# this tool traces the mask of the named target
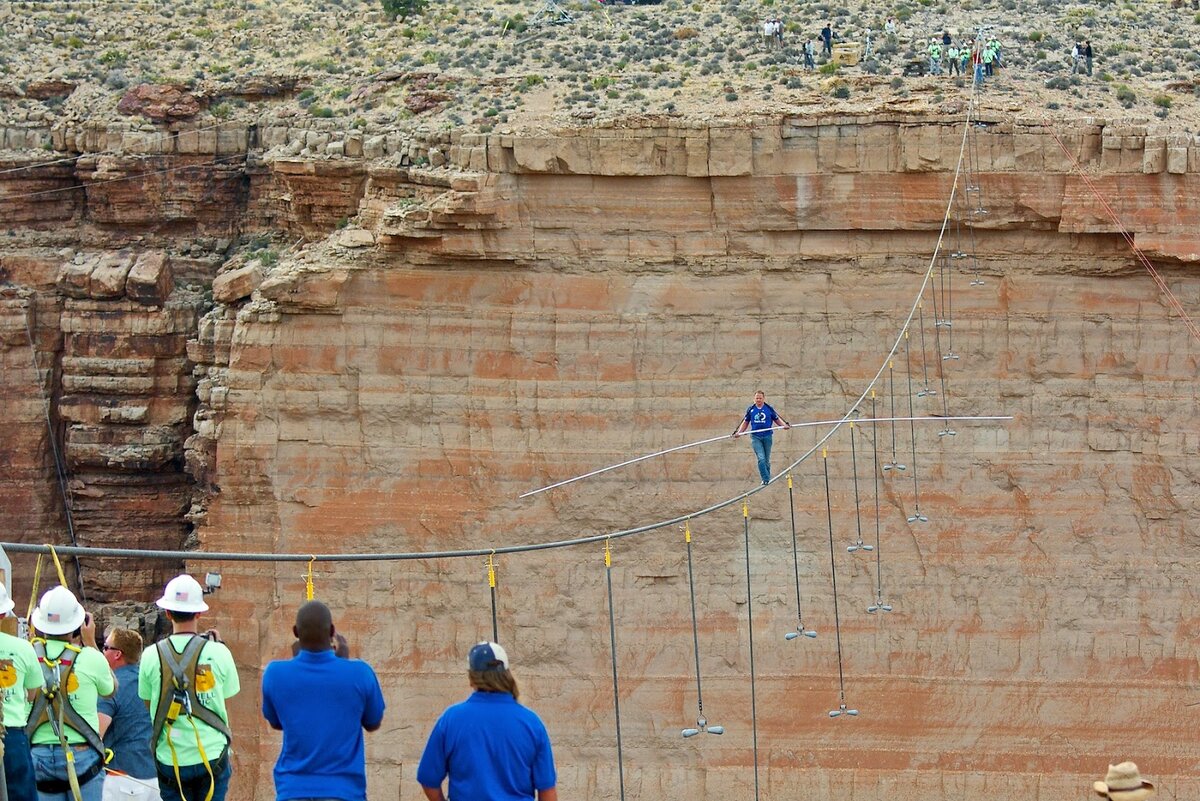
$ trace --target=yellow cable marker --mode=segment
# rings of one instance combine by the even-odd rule
[[[61,586],[66,587],[68,586],[65,579],[65,575],[59,558],[53,545],[47,544],[47,546],[53,559],[58,575]]]
[[[691,543],[692,539],[691,535],[689,522],[685,520],[684,533],[686,543]]]
[[[744,500],[743,503],[743,510],[742,508],[744,518],[748,518],[748,502]]]
[[[314,598],[313,566],[316,559],[316,555],[310,555],[310,559],[308,565],[307,573],[305,577],[305,593],[307,601],[312,601]]]
[[[496,574],[494,560],[495,551],[494,548],[489,555],[487,564],[488,574],[488,582],[491,589],[496,589]]]
[[[789,472],[787,475],[788,486],[789,490],[793,488],[793,483],[792,474]]]
[[[872,388],[871,391],[871,398],[873,401],[876,397],[876,392],[874,388]]]
[[[606,539],[605,544],[604,560],[606,568],[611,568],[612,564],[611,553],[611,539]]]
[[[823,447],[822,450],[822,457],[823,459],[827,459],[827,448]]]

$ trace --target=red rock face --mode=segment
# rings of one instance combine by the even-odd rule
[[[338,237],[256,275],[226,273],[221,304],[198,320],[178,285],[154,306],[153,257],[106,247],[69,261],[4,256],[0,268],[37,293],[0,296],[1,392],[14,413],[0,423],[0,443],[30,527],[51,527],[57,501],[30,369],[22,374],[24,320],[33,303],[35,347],[56,369],[48,378],[89,541],[175,546],[187,533],[181,460],[198,490],[186,514],[203,549],[294,553],[431,551],[493,547],[607,533],[701,509],[758,483],[747,443],[725,440],[520,501],[521,492],[639,454],[733,430],[756,388],[792,422],[838,417],[869,384],[903,325],[935,246],[961,140],[956,124],[850,119],[723,128],[663,126],[536,136],[459,137],[447,152],[455,170],[292,160],[253,170],[239,200],[247,219],[319,238],[355,209],[368,236]],[[1196,682],[1194,579],[1196,366],[1199,352],[1046,130],[1022,125],[979,130],[972,159],[988,216],[972,229],[949,230],[946,245],[976,253],[984,286],[970,286],[971,263],[941,274],[876,389],[879,412],[930,414],[1012,414],[1010,423],[914,427],[845,428],[828,441],[833,548],[819,451],[750,502],[750,594],[738,506],[691,520],[705,717],[727,734],[681,739],[698,715],[686,555],[676,525],[614,541],[613,585],[628,797],[723,798],[754,792],[751,703],[755,701],[761,796],[847,799],[1080,798],[1116,759],[1134,759],[1169,799],[1198,793],[1187,699]],[[377,667],[389,702],[388,725],[369,740],[371,797],[416,796],[412,767],[439,710],[467,694],[463,660],[472,643],[493,636],[485,560],[475,559],[315,565],[315,584],[356,653]],[[498,558],[498,625],[528,703],[548,722],[565,797],[618,797],[603,543]],[[1189,309],[1200,309],[1187,265],[1198,251],[1194,149],[1166,138],[1094,125],[1062,134],[1065,146],[1120,198],[1119,210]],[[255,689],[262,664],[288,654],[293,610],[304,598],[303,564],[255,565],[227,564],[211,617],[236,652],[246,691],[233,703],[237,799],[268,798],[278,739],[259,718]],[[890,459],[893,432],[904,471],[879,474],[879,552],[846,552],[859,533],[875,544],[875,454]],[[776,471],[810,451],[822,431],[799,429],[776,437]],[[122,563],[125,579],[150,597],[168,567]],[[153,213],[129,204],[104,224],[153,231]],[[219,205],[196,206],[170,230],[220,225]],[[784,640],[797,624],[792,509],[804,621],[819,637]],[[845,699],[858,718],[829,719],[841,700],[836,632],[840,632]],[[756,694],[750,697],[749,617],[753,616]],[[894,612],[867,614],[879,588]]]

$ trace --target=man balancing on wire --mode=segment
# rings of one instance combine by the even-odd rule
[[[769,459],[772,445],[772,430],[776,422],[780,423],[784,429],[790,429],[790,424],[783,420],[771,406],[765,402],[765,394],[760,390],[755,393],[754,402],[747,410],[742,421],[731,437],[736,437],[742,434],[748,427],[751,434],[751,444],[756,455],[759,473],[764,485],[769,483],[771,476]]]

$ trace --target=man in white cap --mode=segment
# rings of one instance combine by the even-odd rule
[[[26,729],[30,738],[37,790],[40,801],[72,801],[77,786],[81,801],[101,801],[104,781],[104,747],[98,731],[97,700],[114,694],[116,682],[108,663],[96,646],[94,621],[67,587],[57,586],[45,593],[32,613],[31,623],[40,635],[32,641],[42,672],[45,685],[35,700]]]
[[[512,801],[536,798],[540,801],[557,801],[556,775],[551,746],[545,726],[535,713],[518,703],[519,689],[510,669],[507,654],[499,644],[481,641],[470,650],[468,677],[474,692],[467,700],[446,708],[431,732],[417,770],[417,779],[429,801],[447,801],[441,785],[449,777],[449,800],[500,799]]]
[[[162,801],[224,801],[231,773],[229,745],[231,739],[226,701],[240,691],[240,682],[231,653],[225,645],[198,633],[198,617],[208,609],[200,583],[185,573],[169,581],[157,603],[172,623],[172,635],[145,650],[140,661],[138,694],[148,705],[153,725],[153,741]]]
[[[9,801],[36,801],[37,797],[29,740],[25,730],[30,710],[38,689],[43,686],[43,678],[33,646],[27,641],[0,631],[0,697],[3,709],[4,745],[3,761]],[[5,587],[0,583],[0,618],[10,618],[15,605]]]

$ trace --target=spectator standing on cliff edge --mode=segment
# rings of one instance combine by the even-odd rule
[[[209,609],[199,583],[186,573],[169,580],[156,604],[172,623],[172,635],[145,649],[140,660],[138,694],[147,704],[153,719],[152,735],[161,795],[164,801],[224,801],[232,771],[229,749],[231,738],[225,701],[240,692],[240,682],[232,655],[214,630],[198,634],[198,617]]]
[[[828,21],[819,33],[823,42],[823,55],[829,56],[832,55],[832,44],[833,34],[831,25]]]
[[[753,405],[749,406],[740,425],[731,436],[736,438],[749,427],[751,434],[751,443],[757,458],[757,465],[763,485],[769,484],[771,476],[769,459],[772,445],[772,432],[775,422],[781,423],[784,429],[790,429],[790,424],[783,420],[770,405],[765,403],[765,394],[760,390],[755,393]]]
[[[148,710],[138,696],[139,661],[143,650],[142,635],[129,629],[115,628],[108,632],[103,645],[104,655],[118,682],[115,694],[98,702],[99,732],[103,738],[105,747],[112,751],[113,757],[108,764],[103,795],[104,801],[159,801],[161,797],[151,742],[152,726]]]
[[[550,741],[544,725],[536,714],[518,702],[519,691],[505,650],[495,642],[480,642],[471,649],[468,661],[468,678],[474,693],[465,701],[451,706],[444,711],[431,732],[417,770],[417,778],[428,801],[447,801],[441,785],[449,777],[448,795],[451,801],[518,801],[537,797],[538,801],[557,801],[556,774]]]
[[[275,801],[298,799],[338,799],[342,801],[365,801],[367,795],[364,732],[375,732],[381,726],[385,705],[378,679],[370,666],[364,661],[337,657],[334,646],[336,633],[329,608],[319,601],[309,601],[299,608],[293,630],[301,648],[293,659],[272,661],[262,676],[262,713],[271,727],[284,733],[282,747],[274,769]]]

